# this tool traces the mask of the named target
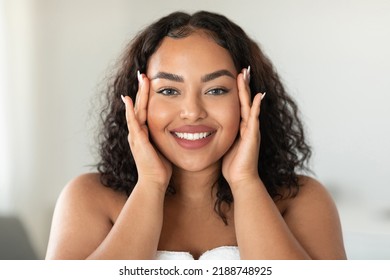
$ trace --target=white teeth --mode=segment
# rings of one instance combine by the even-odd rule
[[[205,138],[210,135],[211,135],[211,132],[192,133],[185,133],[175,132],[175,135],[179,138],[187,140],[189,140],[193,141]]]

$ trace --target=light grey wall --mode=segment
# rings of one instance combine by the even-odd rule
[[[314,150],[313,167],[317,177],[330,189],[336,200],[343,223],[347,247],[351,258],[390,258],[390,253],[384,251],[383,246],[390,243],[390,190],[388,180],[390,161],[390,111],[386,109],[390,103],[390,1],[341,0],[317,1],[306,0],[242,1],[154,1],[34,0],[10,0],[4,2],[3,14],[6,23],[8,83],[6,97],[2,98],[7,104],[2,107],[7,125],[4,138],[8,146],[2,149],[8,152],[6,181],[2,182],[2,201],[8,202],[0,210],[5,213],[16,213],[22,217],[40,257],[44,256],[49,232],[50,220],[55,202],[63,186],[73,177],[91,169],[88,165],[93,164],[93,127],[95,120],[93,102],[104,82],[105,76],[125,45],[138,30],[161,16],[176,10],[194,11],[202,9],[223,13],[240,25],[259,43],[274,62],[287,87],[299,103]]]

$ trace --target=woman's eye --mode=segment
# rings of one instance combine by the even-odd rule
[[[223,88],[217,88],[209,90],[206,94],[213,95],[222,95],[228,92],[228,90]]]
[[[166,88],[162,89],[156,92],[159,94],[165,95],[168,96],[177,95],[179,94],[177,90],[170,88]]]

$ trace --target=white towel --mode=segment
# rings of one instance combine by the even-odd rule
[[[199,260],[239,260],[240,258],[239,250],[237,246],[222,246],[207,251],[202,254],[199,258]],[[158,260],[194,260],[194,257],[189,252],[169,251],[157,251],[156,258]]]

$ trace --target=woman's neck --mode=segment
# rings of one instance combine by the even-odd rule
[[[211,202],[213,205],[215,201],[216,186],[218,179],[220,175],[220,163],[216,163],[215,165],[211,166],[206,169],[199,171],[189,171],[177,168],[174,168],[172,176],[172,182],[176,192],[175,197],[186,205],[197,206],[209,206]]]

